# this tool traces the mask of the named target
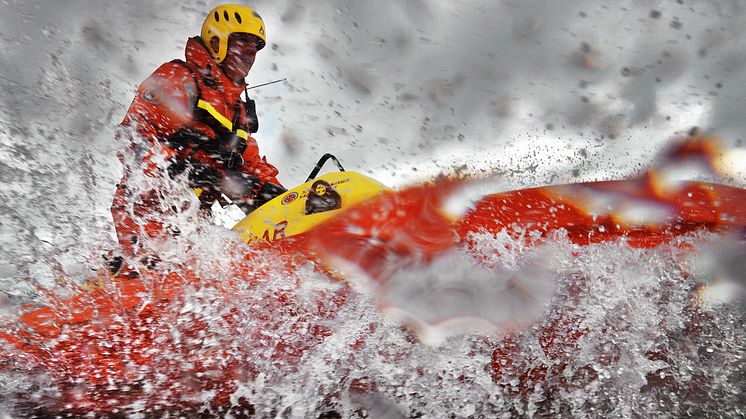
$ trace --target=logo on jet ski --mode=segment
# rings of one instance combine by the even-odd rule
[[[306,215],[319,213],[341,208],[342,204],[340,194],[327,182],[323,180],[317,180],[312,185],[308,194],[305,209],[305,213]]]
[[[325,184],[317,181],[313,189],[319,197],[320,196],[326,195],[327,187]]]
[[[297,192],[291,192],[282,199],[281,203],[284,205],[290,204],[291,203],[295,201],[298,197],[299,196]]]

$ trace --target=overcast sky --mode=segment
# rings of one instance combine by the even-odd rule
[[[365,172],[394,187],[458,167],[477,173],[503,173],[514,186],[627,177],[642,170],[671,138],[695,125],[719,133],[730,147],[744,147],[746,120],[743,115],[746,92],[746,3],[739,1],[530,1],[313,1],[278,0],[253,2],[267,25],[268,46],[260,52],[248,81],[255,84],[286,77],[288,82],[254,90],[262,125],[257,137],[262,151],[280,170],[280,180],[289,187],[302,181],[323,152],[336,153],[347,169]],[[0,7],[0,170],[3,184],[0,206],[4,221],[0,227],[0,277],[11,278],[45,251],[77,245],[81,237],[107,241],[112,229],[108,208],[120,171],[112,129],[120,122],[138,84],[163,62],[182,57],[186,39],[197,34],[205,14],[217,1],[4,1]]]

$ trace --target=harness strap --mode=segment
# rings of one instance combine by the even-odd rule
[[[219,112],[209,103],[201,99],[199,99],[197,103],[197,107],[204,110],[224,127],[230,131],[233,131],[234,124],[227,118]],[[246,131],[238,128],[235,132],[241,138],[245,140],[249,137]]]
[[[202,90],[200,81],[205,82],[202,78],[198,78],[195,70],[192,65],[184,61],[176,59],[171,61],[172,63],[180,65],[187,69],[192,77],[197,89],[197,99],[193,105],[193,110],[200,109],[206,111],[214,120],[229,131],[233,131],[234,126],[235,124],[217,110],[208,102],[202,100]],[[237,129],[236,132],[237,136],[245,140],[248,138],[248,133],[242,129]],[[240,110],[240,97],[236,105],[236,113]],[[238,114],[236,116],[235,120],[237,120]]]

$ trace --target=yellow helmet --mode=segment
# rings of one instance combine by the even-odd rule
[[[266,39],[264,23],[260,15],[251,7],[233,4],[227,4],[218,6],[211,10],[203,23],[201,31],[201,37],[206,47],[216,62],[221,63],[225,58],[227,51],[228,37],[234,33],[246,33],[258,37],[260,41],[258,46],[258,50],[264,47],[266,43]],[[218,37],[219,41],[219,46],[217,51],[212,49],[210,45],[210,40],[214,37]]]

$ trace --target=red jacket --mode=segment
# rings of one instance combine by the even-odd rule
[[[224,164],[213,153],[205,149],[215,145],[216,138],[222,133],[233,132],[246,139],[246,148],[243,155],[244,164],[240,167],[240,171],[279,185],[276,177],[278,170],[259,155],[257,143],[250,133],[255,131],[256,125],[247,114],[247,104],[239,98],[246,84],[236,85],[226,76],[214,61],[200,39],[196,37],[188,39],[185,52],[186,62],[176,60],[162,65],[139,86],[137,93],[121,125],[134,128],[139,135],[155,144],[159,143],[169,158],[175,156],[180,159],[199,161],[225,174]],[[203,147],[195,147],[196,143],[200,143]]]
[[[206,198],[202,204],[209,206],[225,184],[221,180],[227,171],[225,161],[237,161],[220,156],[217,139],[231,133],[246,139],[246,148],[242,154],[243,164],[231,167],[230,178],[236,178],[237,171],[258,177],[259,183],[251,182],[254,196],[266,181],[279,185],[276,177],[277,169],[260,156],[256,142],[248,133],[256,131],[257,123],[250,120],[251,108],[239,97],[246,85],[235,85],[217,66],[199,38],[188,39],[186,47],[186,62],[174,61],[162,65],[139,86],[137,93],[122,123],[123,127],[130,127],[153,145],[142,162],[146,173],[152,174],[156,167],[151,155],[165,153],[171,164],[169,174],[173,168],[186,169],[185,162],[190,162],[195,169],[198,164],[203,166],[200,173],[210,173],[206,182],[200,183],[205,178],[189,179],[208,192],[201,195]],[[163,212],[168,211],[158,190],[131,189],[128,185],[129,171],[125,170],[124,176],[118,185],[111,209],[118,240],[125,255],[131,257],[149,249],[148,240],[175,234],[179,230],[164,224]],[[245,197],[252,201],[252,192],[247,189]]]

